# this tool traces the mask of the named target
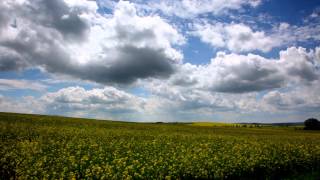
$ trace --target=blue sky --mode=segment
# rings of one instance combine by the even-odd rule
[[[320,0],[309,1],[243,0],[225,1],[221,0],[145,1],[139,0],[131,1],[41,0],[37,2],[29,0],[0,1],[0,111],[49,114],[133,121],[211,121],[234,122],[289,122],[302,121],[310,117],[320,118],[319,110],[320,106]]]

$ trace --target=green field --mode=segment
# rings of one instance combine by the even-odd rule
[[[197,124],[138,123],[132,123],[105,121],[47,116],[0,113],[0,132],[1,138],[0,147],[0,179],[85,179],[224,179],[264,179],[287,178],[314,179],[319,178],[320,156],[320,133],[313,131],[305,131],[300,129],[288,127],[275,128],[269,127],[245,127],[225,125],[216,126]]]

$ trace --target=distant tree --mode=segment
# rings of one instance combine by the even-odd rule
[[[304,125],[305,125],[304,129],[307,130],[320,130],[320,123],[317,119],[313,118],[308,118],[310,119],[305,120]]]

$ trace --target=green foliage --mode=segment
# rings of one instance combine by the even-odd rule
[[[127,179],[225,179],[252,178],[256,179],[282,177],[306,171],[313,171],[319,167],[320,157],[320,134],[312,131],[296,131],[292,128],[278,128],[264,127],[256,128],[209,126],[191,126],[187,124],[171,124],[131,123],[90,120],[71,118],[0,113],[0,179]]]

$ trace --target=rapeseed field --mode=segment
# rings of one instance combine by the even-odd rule
[[[267,179],[300,177],[304,174],[311,173],[313,177],[317,177],[320,163],[320,133],[313,131],[306,131],[289,127],[279,128],[266,127],[252,128],[228,125],[224,126],[193,126],[189,124],[145,123],[133,123],[59,117],[55,116],[47,116],[5,113],[0,113],[0,134],[1,138],[0,145],[0,179],[248,179]]]

